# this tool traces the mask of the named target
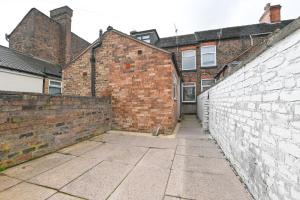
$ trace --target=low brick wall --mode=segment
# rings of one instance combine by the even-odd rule
[[[0,92],[0,168],[8,167],[51,152],[101,133],[110,129],[111,123],[111,101],[109,97],[96,98],[86,97],[58,96],[52,96],[39,94],[7,92]]]
[[[275,200],[287,199],[292,200],[300,200],[300,28],[300,20],[298,19],[293,25],[287,27],[270,39],[260,54],[245,63],[239,70],[204,93],[197,99],[200,101],[208,101],[208,105],[203,102],[198,103],[203,107],[199,110],[209,110],[209,131],[216,140],[223,150],[225,154],[248,187],[250,191],[256,199]],[[198,113],[200,117],[205,118],[205,113]],[[207,123],[203,120],[204,125]]]

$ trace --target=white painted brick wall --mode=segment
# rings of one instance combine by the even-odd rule
[[[255,59],[221,82],[198,97],[198,116],[201,120],[204,128],[209,130],[244,181],[247,185],[250,191],[256,199],[271,200],[280,200],[284,199],[295,200],[300,200],[300,30],[298,30],[271,47]]]

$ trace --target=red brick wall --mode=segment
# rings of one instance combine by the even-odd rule
[[[10,36],[9,43],[9,47],[27,54],[30,54],[48,61],[54,63],[61,64],[62,58],[61,59],[60,38],[60,28],[59,24],[48,17],[36,9],[32,9],[20,24],[15,29]]]
[[[191,50],[196,49],[196,63],[197,69],[193,71],[182,71],[182,75],[185,82],[197,82],[197,94],[200,94],[201,87],[200,83],[201,79],[213,79],[219,70],[226,64],[231,61],[245,50],[251,46],[251,42],[249,37],[244,37],[236,39],[231,39],[216,41],[210,41],[201,43],[198,45],[183,46],[178,48],[180,52],[177,52],[177,48],[166,48],[166,50],[176,53],[176,58],[178,62],[180,70],[181,68],[181,55],[182,51],[187,50]],[[202,68],[201,65],[201,51],[200,53],[201,46],[211,45],[215,44],[217,49],[217,66],[209,68]],[[262,41],[266,37],[253,37],[253,43],[256,44]]]
[[[91,96],[91,62],[90,64],[91,51],[87,51],[76,59],[71,65],[63,69],[62,77],[63,83],[63,93],[67,95],[89,96]]]
[[[168,134],[172,132],[176,124],[177,118],[177,101],[172,98],[172,82],[173,76],[176,72],[171,59],[171,54],[146,45],[127,37],[113,31],[109,31],[104,37],[101,47],[96,49],[96,96],[111,96],[112,100],[112,105],[113,121],[112,128],[116,129],[129,131],[152,132],[160,125],[163,129],[164,133]],[[68,94],[85,95],[90,95],[90,85],[85,83],[81,75],[85,70],[89,79],[85,82],[90,82],[90,49],[63,71],[64,93]]]

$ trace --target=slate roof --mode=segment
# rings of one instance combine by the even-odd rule
[[[279,23],[268,24],[266,23],[254,24],[242,26],[230,27],[211,30],[202,31],[196,32],[193,34],[183,35],[177,36],[177,44],[176,41],[176,36],[170,37],[161,38],[155,45],[162,48],[171,47],[181,46],[187,45],[191,45],[196,44],[200,42],[206,41],[223,39],[238,38],[248,36],[250,35],[268,34],[275,31],[277,29],[281,29],[293,21],[293,19],[289,20],[284,20]]]
[[[61,77],[61,66],[53,64],[48,62],[29,55],[27,55],[17,51],[11,49],[0,45],[0,68],[5,68],[5,69],[17,71],[31,74],[39,76],[47,77],[50,76]]]

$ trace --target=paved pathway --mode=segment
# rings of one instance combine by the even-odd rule
[[[75,200],[84,199],[99,200],[104,199],[117,200],[173,200],[188,199],[211,200],[242,200],[251,199],[249,195],[224,158],[222,152],[208,134],[203,134],[195,116],[186,116],[175,139],[166,138],[113,134],[105,134],[66,148],[54,153],[9,169],[0,174],[0,200]]]

